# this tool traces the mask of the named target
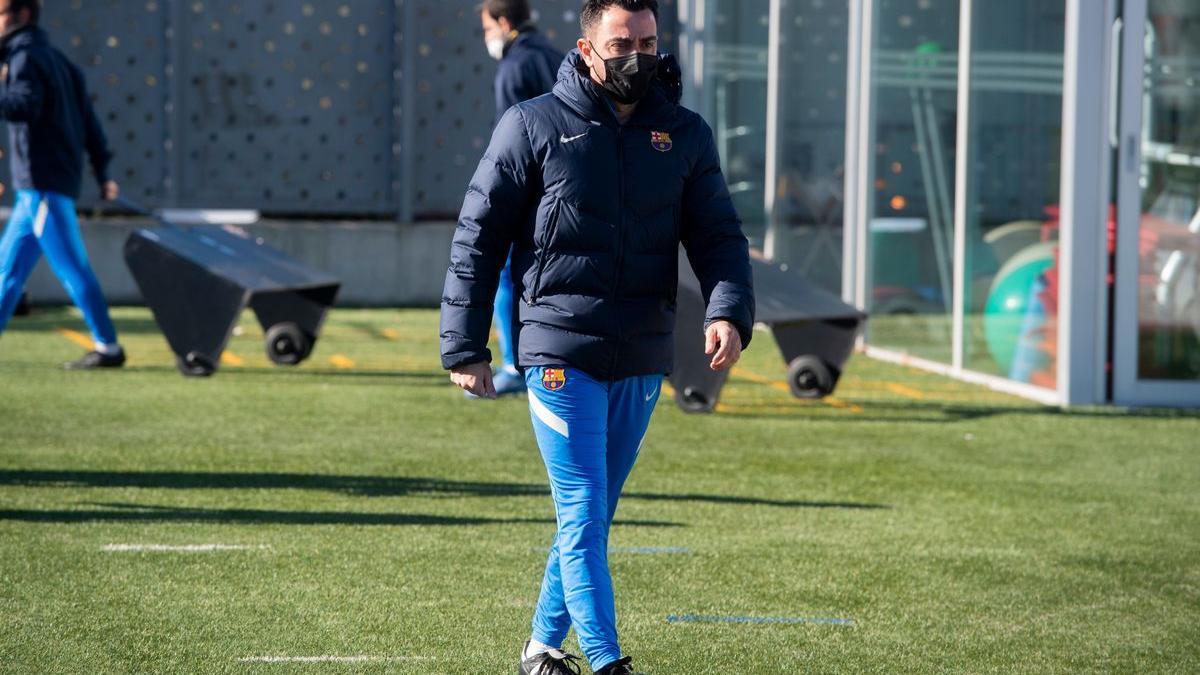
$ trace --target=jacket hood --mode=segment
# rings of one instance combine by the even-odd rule
[[[616,111],[605,90],[593,81],[577,47],[569,52],[560,67],[557,82],[553,90],[554,95],[585,119],[598,121],[603,119],[616,123]],[[630,123],[637,124],[661,123],[674,117],[682,94],[681,70],[674,55],[662,55],[658,72],[647,94],[639,103]]]
[[[38,26],[33,24],[28,24],[0,38],[0,49],[6,53],[18,47],[42,43],[46,43],[48,40],[45,31]]]
[[[503,53],[506,58],[514,47],[520,46],[524,48],[529,48],[541,50],[555,50],[553,44],[543,35],[538,30],[535,24],[531,23],[527,23],[516,29],[516,36],[506,42]]]

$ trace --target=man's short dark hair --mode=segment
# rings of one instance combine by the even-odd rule
[[[580,14],[580,21],[583,34],[587,35],[599,22],[604,12],[610,8],[617,7],[624,9],[630,12],[637,12],[648,10],[652,12],[657,21],[659,14],[659,5],[658,0],[586,0]]]
[[[28,9],[30,18],[28,22],[36,24],[39,21],[41,5],[41,0],[11,0],[9,7],[10,12],[15,16],[19,16],[19,12],[24,9]]]
[[[481,4],[481,9],[487,12],[492,19],[497,20],[504,18],[511,24],[514,29],[528,23],[531,19],[531,10],[528,0],[486,0]]]

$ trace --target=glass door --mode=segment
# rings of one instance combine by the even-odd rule
[[[864,38],[870,41],[870,90],[864,93],[869,103],[867,136],[858,141],[868,148],[866,182],[857,187],[867,195],[864,206],[866,259],[863,274],[865,305],[870,314],[869,341],[874,348],[947,366],[953,361],[954,261],[953,257],[955,185],[957,146],[960,0],[869,0],[872,28]]]
[[[1193,0],[1125,0],[1122,47],[1120,123],[1114,138],[1118,145],[1116,171],[1118,198],[1116,305],[1114,328],[1114,398],[1116,403],[1142,405],[1200,405],[1200,3]]]
[[[1053,391],[1057,388],[1059,317],[1059,229],[1065,21],[1066,3],[1062,0],[1006,0],[1002,2],[974,1],[971,14],[970,110],[968,116],[964,190],[962,266],[963,270],[963,369]]]
[[[766,215],[763,201],[766,159],[768,87],[767,82],[769,20],[768,2],[747,3],[736,0],[708,0],[708,2],[692,3],[704,28],[702,64],[688,66],[703,68],[702,112],[712,125],[729,190],[752,246],[761,250],[766,232]]]

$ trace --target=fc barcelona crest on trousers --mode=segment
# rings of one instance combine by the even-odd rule
[[[565,369],[546,368],[543,372],[542,383],[544,388],[549,391],[556,391],[562,389],[566,382]]]

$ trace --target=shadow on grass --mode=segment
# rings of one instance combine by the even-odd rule
[[[840,410],[826,410],[797,406],[790,408],[774,404],[760,411],[743,409],[719,412],[719,417],[759,420],[802,420],[807,422],[827,420],[839,423],[951,423],[1007,416],[1041,417],[1121,421],[1133,419],[1200,419],[1200,410],[1155,408],[1137,409],[1111,408],[1093,408],[1067,409],[1044,406],[967,405],[951,403],[901,401],[852,401],[863,409],[863,413],[850,414]]]
[[[540,484],[457,481],[428,478],[354,476],[272,473],[145,472],[0,470],[0,485],[31,487],[146,488],[159,489],[294,489],[327,491],[360,496],[387,496],[430,495],[499,497],[546,496],[550,494],[548,486]],[[835,501],[784,500],[747,496],[674,493],[625,492],[622,500],[672,501],[721,504],[823,509],[828,508],[874,510],[891,508],[881,504]]]
[[[392,335],[388,335],[385,331],[389,328],[394,328],[394,326],[383,326],[368,322],[350,321],[343,319],[340,323],[340,325],[350,329],[361,335],[376,341],[391,343],[395,344],[404,341]]]
[[[87,329],[81,318],[68,307],[45,307],[34,309],[32,314],[22,317],[15,317],[6,328],[6,331],[23,332],[51,332],[60,327],[74,328],[87,334]],[[118,318],[114,320],[118,334],[144,335],[161,333],[160,329],[152,317],[144,318]]]
[[[214,376],[223,380],[242,378],[248,379],[265,377],[306,379],[317,378],[335,378],[349,380],[359,379],[376,384],[403,384],[407,386],[435,386],[450,387],[448,376],[441,373],[397,370],[351,370],[304,367],[299,368],[281,367],[221,367]],[[149,373],[173,373],[183,377],[176,368],[164,365],[137,365],[124,367],[126,372]],[[205,377],[198,380],[205,381]]]
[[[411,387],[434,387],[450,390],[454,388],[446,374],[434,371],[367,369],[341,369],[306,365],[297,368],[289,367],[241,367],[221,366],[213,377],[219,382],[273,378],[285,383],[290,378],[296,383],[318,379],[325,380],[325,384],[393,385]],[[124,366],[120,371],[105,371],[102,376],[119,379],[123,373],[154,375],[161,374],[175,375],[181,380],[207,382],[212,378],[186,378],[173,366],[163,363],[142,363]],[[53,360],[15,360],[5,353],[5,359],[0,368],[62,371],[61,362]],[[135,360],[139,355],[135,352],[131,352]]]
[[[555,525],[555,519],[462,517],[421,514],[349,512],[187,508],[137,504],[98,503],[87,505],[100,508],[88,510],[0,510],[0,520],[61,523],[106,522],[173,522],[241,524],[394,526],[412,525],[437,526],[476,526],[500,524],[522,524]],[[684,526],[680,524],[664,521],[616,519],[613,524],[621,526],[667,528]]]
[[[394,370],[372,370],[356,369],[352,370],[304,368],[299,369],[277,368],[238,368],[224,370],[226,374],[236,377],[247,376],[276,376],[281,374],[288,377],[312,377],[350,379],[381,380],[380,385],[399,379],[405,380],[404,384],[409,385],[419,384],[419,386],[437,386],[448,388],[452,386],[447,375],[440,372]]]

